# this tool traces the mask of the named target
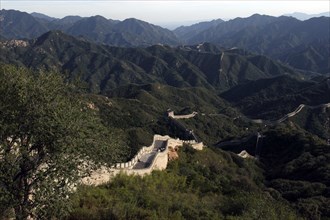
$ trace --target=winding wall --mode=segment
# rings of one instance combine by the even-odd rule
[[[307,105],[303,104],[300,104],[294,111],[289,113],[285,115],[281,118],[277,120],[273,121],[260,119],[250,119],[250,121],[259,124],[265,124],[270,125],[277,124],[281,123],[289,118],[294,116],[299,113],[302,109],[306,107],[311,109],[322,108],[328,108],[330,107],[330,103],[325,103],[327,104],[322,104],[314,106]]]
[[[196,112],[192,112],[191,114],[181,115],[176,115],[175,116],[174,111],[169,111],[168,113],[168,117],[170,117],[174,119],[187,119],[195,117],[198,113]]]
[[[132,158],[129,162],[123,163],[118,163],[111,167],[111,168],[104,166],[95,171],[89,176],[82,179],[81,183],[85,185],[97,185],[104,184],[110,181],[112,177],[120,173],[124,173],[128,175],[138,175],[143,176],[149,174],[154,170],[162,170],[166,169],[168,162],[168,148],[170,147],[174,148],[177,146],[181,146],[185,143],[190,144],[194,149],[199,150],[203,150],[203,142],[198,143],[194,140],[185,141],[178,139],[174,139],[168,136],[154,135],[154,139],[152,144],[148,147],[144,147],[140,150],[136,156]],[[151,164],[147,168],[139,169],[133,169],[134,166],[144,154],[149,153],[154,149],[156,141],[162,141],[166,142],[166,149],[162,152],[157,152]]]

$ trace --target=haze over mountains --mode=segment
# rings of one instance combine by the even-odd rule
[[[294,17],[300,20],[305,20],[315,17],[320,17],[324,16],[326,17],[330,17],[330,11],[327,11],[329,12],[325,12],[316,14],[309,14],[298,12],[296,12],[288,14],[284,14],[284,16],[289,16]]]
[[[30,14],[23,12],[2,9],[0,13],[1,19],[1,27],[0,38],[7,39],[22,39],[26,38],[31,39],[39,36],[50,30],[60,30],[70,35],[74,36],[95,42],[114,46],[129,47],[145,47],[157,44],[163,44],[173,46],[185,44],[197,44],[205,42],[209,42],[227,48],[236,47],[272,57],[299,69],[324,73],[328,73],[330,69],[328,64],[329,50],[329,17],[325,17],[313,18],[305,21],[301,21],[294,18],[285,16],[277,17],[256,14],[246,18],[236,18],[228,21],[224,21],[220,19],[207,22],[203,22],[193,25],[187,27],[183,26],[171,31],[143,21],[132,18],[122,21],[107,19],[101,16],[96,16],[84,18],[77,16],[68,16],[61,19],[57,19],[36,13]]]
[[[95,16],[84,18],[77,16],[69,16],[62,19],[54,19],[44,15],[36,14],[31,15],[26,13],[12,10],[2,10],[1,13],[2,20],[1,25],[3,27],[1,35],[7,38],[27,38],[36,37],[50,30],[61,30],[69,34],[76,36],[81,36],[88,40],[91,40],[100,43],[105,43],[110,45],[125,46],[145,46],[155,44],[160,42],[172,45],[179,41],[172,32],[166,29],[133,18],[127,19],[122,22],[105,18],[101,16]],[[24,30],[20,29],[21,26],[30,27],[31,32],[27,29]]]

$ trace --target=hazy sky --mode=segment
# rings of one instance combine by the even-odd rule
[[[319,13],[329,11],[330,5],[328,0],[317,1],[317,0],[304,1],[294,0],[295,1],[281,0],[273,1],[267,0],[251,1],[247,0],[243,1],[234,0],[228,1],[187,1],[176,1],[172,0],[166,1],[157,1],[153,0],[141,1],[136,0],[130,1],[124,0],[120,1],[104,0],[85,1],[77,0],[37,0],[33,1],[23,0],[0,0],[1,4],[1,9],[14,9],[27,12],[38,12],[46,14],[53,17],[61,18],[68,15],[75,15],[86,16],[101,15],[107,18],[122,20],[132,17],[156,24],[163,24],[180,23],[185,24],[189,21],[196,21],[218,19],[216,18],[228,19],[238,17],[247,17],[255,13],[273,15],[277,16],[288,13],[297,12],[303,12],[309,14]]]

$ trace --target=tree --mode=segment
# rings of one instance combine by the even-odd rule
[[[81,98],[82,96],[73,85],[66,83],[60,75],[55,73],[35,72],[26,69],[3,65],[0,69],[0,194],[0,213],[13,208],[16,219],[25,219],[29,217],[48,218],[56,216],[62,216],[71,207],[67,204],[69,196],[78,180],[85,175],[98,164],[98,157],[106,152],[108,163],[114,162],[119,153],[119,137],[114,138],[111,132],[102,125],[97,113],[87,107],[86,102]]]

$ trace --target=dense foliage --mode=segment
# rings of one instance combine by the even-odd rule
[[[239,85],[221,94],[221,97],[225,99],[241,110],[247,116],[266,119],[277,119],[287,113],[291,112],[301,104],[316,106],[320,104],[330,103],[330,87],[329,85],[330,79],[326,77],[322,78],[321,82],[305,81],[284,75],[270,79],[262,79]]]
[[[150,144],[152,139],[152,134],[170,135],[172,137],[177,137],[183,139],[192,139],[185,135],[187,129],[193,130],[206,144],[212,145],[222,139],[236,136],[240,136],[246,133],[250,133],[256,126],[237,118],[241,114],[215,93],[203,88],[179,88],[158,84],[136,85],[130,85],[113,90],[109,92],[112,104],[111,108],[101,102],[95,102],[99,105],[101,115],[104,122],[107,126],[123,129],[129,133],[129,137],[134,144],[130,146],[134,148]],[[168,118],[167,113],[168,108],[172,110],[178,115],[183,114],[189,114],[196,110],[199,114],[193,118],[174,122]],[[245,129],[249,127],[249,131]]]
[[[329,165],[330,157],[330,147],[326,144],[324,140],[320,139],[315,136],[295,128],[284,126],[280,126],[279,128],[273,129],[265,133],[266,137],[264,139],[260,154],[261,161],[264,165],[266,171],[265,176],[267,181],[267,185],[275,189],[287,200],[305,216],[309,219],[318,219],[322,218],[326,219],[330,217],[330,212],[329,208],[330,200],[330,169]]]
[[[60,216],[68,211],[68,196],[79,179],[90,171],[96,165],[101,162],[111,164],[124,152],[124,146],[120,146],[120,138],[101,124],[100,119],[96,113],[90,109],[75,87],[64,82],[63,77],[56,73],[34,72],[26,69],[9,66],[1,66],[0,73],[0,163],[0,213],[10,212],[14,208],[16,219],[26,219],[27,217],[48,218],[52,216]]]
[[[181,149],[179,153],[179,160],[171,162],[169,168],[164,172],[155,171],[152,175],[143,177],[121,175],[116,177],[108,184],[97,187],[80,187],[74,199],[75,206],[68,219],[297,219],[297,216],[284,200],[275,200],[264,188],[262,183],[263,179],[262,172],[256,165],[254,160],[244,160],[232,154],[217,150],[207,149],[199,153],[187,146]]]

